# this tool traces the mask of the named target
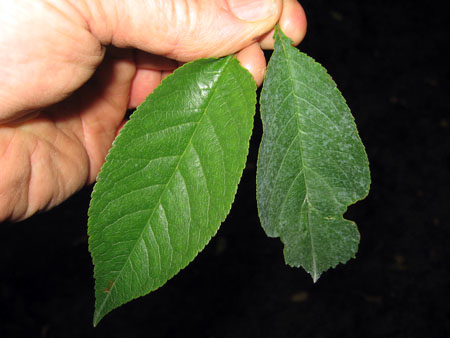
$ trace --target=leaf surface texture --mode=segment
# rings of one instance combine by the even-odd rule
[[[355,224],[342,217],[348,206],[365,197],[369,192],[370,176],[367,155],[357,132],[353,117],[336,85],[324,68],[308,56],[291,46],[291,41],[277,28],[275,34],[275,50],[270,60],[261,96],[261,116],[263,123],[263,137],[258,158],[257,189],[258,210],[262,226],[269,237],[279,237],[284,244],[284,254],[286,263],[292,266],[302,266],[316,282],[322,272],[355,256],[359,241],[359,233]]]
[[[97,180],[90,205],[88,226],[89,246],[95,267],[94,272],[96,301],[94,319],[94,326],[111,310],[130,300],[146,294],[162,285],[195,258],[216,232],[230,210],[245,163],[252,130],[256,99],[256,86],[251,76],[233,56],[220,59],[201,59],[185,65],[177,70],[160,85],[133,114],[116,139]]]

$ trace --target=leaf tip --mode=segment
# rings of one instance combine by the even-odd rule
[[[311,276],[313,280],[313,283],[316,283],[320,277],[323,271],[319,271],[318,272],[317,267],[314,263],[313,270],[314,271],[308,271]]]
[[[104,317],[107,313],[103,313],[97,310],[94,312],[93,321],[93,327],[95,328]]]
[[[101,319],[97,314],[94,314],[93,323],[93,327],[95,328],[97,326]]]
[[[320,273],[314,272],[315,273],[311,273],[311,276],[313,280],[314,285],[317,282],[321,275]]]

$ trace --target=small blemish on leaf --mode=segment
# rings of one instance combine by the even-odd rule
[[[115,283],[111,280],[109,281],[107,286],[104,290],[105,293],[109,293],[114,284]]]

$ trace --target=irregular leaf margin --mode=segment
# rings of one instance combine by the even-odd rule
[[[281,45],[281,47],[285,52],[286,58],[289,59],[286,49],[286,45],[294,49],[298,53],[309,59],[315,67],[318,67],[325,71],[325,75],[329,77],[335,88],[333,88],[343,101],[351,118],[354,132],[359,141],[362,146],[362,151],[364,158],[365,167],[367,168],[367,184],[363,193],[355,197],[351,202],[347,203],[344,211],[338,215],[340,217],[336,218],[327,215],[328,221],[338,220],[353,226],[356,232],[357,240],[355,247],[352,248],[353,252],[352,256],[336,262],[320,272],[317,269],[314,257],[314,267],[312,272],[300,263],[289,261],[287,254],[287,243],[283,239],[283,234],[275,227],[267,226],[262,215],[262,208],[260,204],[260,196],[258,193],[261,181],[260,177],[261,169],[260,160],[262,147],[265,141],[265,133],[263,132],[258,158],[257,187],[258,213],[263,227],[268,237],[279,237],[285,245],[284,250],[286,264],[297,267],[303,266],[311,275],[315,283],[323,272],[329,268],[334,268],[337,264],[346,262],[349,258],[354,258],[357,250],[360,236],[356,224],[352,221],[346,220],[343,216],[349,206],[363,199],[368,195],[370,188],[370,175],[369,164],[367,156],[358,133],[354,119],[349,110],[342,95],[329,75],[326,71],[326,69],[310,57],[305,54],[300,52],[294,47],[292,47],[292,40],[285,36],[278,25],[275,28],[274,38],[277,50],[277,45]],[[274,57],[269,62],[267,74],[264,82],[260,100],[261,112],[261,118],[264,131],[265,125],[264,116],[264,105],[263,98],[267,89],[266,87],[268,82],[267,76],[270,72],[271,65],[276,62]],[[312,215],[308,212],[308,218]]]

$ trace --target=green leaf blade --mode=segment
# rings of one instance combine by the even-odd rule
[[[89,246],[95,267],[94,274],[96,281],[96,307],[94,318],[94,326],[111,310],[130,300],[146,294],[162,285],[195,258],[216,232],[230,210],[245,163],[252,129],[256,98],[256,86],[250,74],[240,66],[237,60],[232,56],[221,59],[201,59],[180,68],[163,82],[134,113],[115,141],[95,186],[89,211]]]
[[[354,120],[342,96],[326,70],[312,59],[291,46],[291,42],[277,27],[275,35],[275,50],[270,60],[261,96],[261,113],[264,129],[258,160],[257,189],[258,210],[263,228],[270,237],[280,237],[285,246],[284,251],[286,263],[293,266],[302,266],[316,281],[324,271],[355,256],[359,241],[359,234],[355,224],[342,218],[348,206],[363,198],[369,193],[370,177],[367,156],[356,129]]]

